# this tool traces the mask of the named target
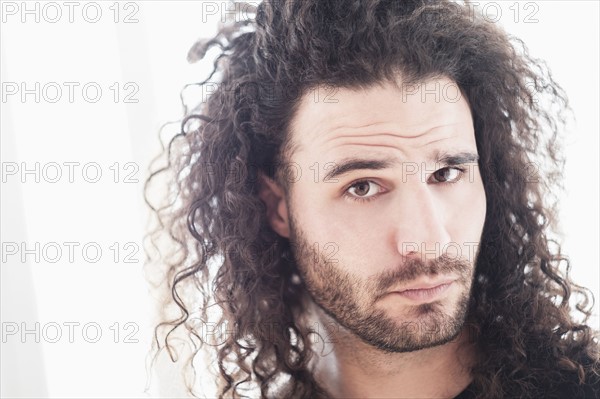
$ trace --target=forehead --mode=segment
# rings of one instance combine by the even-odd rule
[[[327,96],[317,88],[302,98],[290,126],[295,155],[304,157],[317,154],[330,156],[343,155],[353,151],[392,151],[404,153],[414,150],[433,150],[441,147],[475,145],[471,113],[466,99],[455,82],[445,78],[437,78],[413,84],[405,84],[399,80],[396,85],[390,82],[377,84],[365,89],[327,88]]]

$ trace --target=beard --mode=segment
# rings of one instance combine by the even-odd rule
[[[290,214],[291,248],[295,263],[306,290],[314,303],[337,324],[366,343],[382,351],[390,353],[410,352],[445,344],[457,338],[463,328],[467,315],[471,294],[473,263],[460,257],[451,257],[445,254],[426,262],[416,258],[410,258],[400,266],[365,279],[349,273],[339,261],[332,259],[331,251],[325,251],[326,245],[321,253],[319,244],[314,246]],[[454,283],[461,291],[458,299],[451,300],[447,298],[429,303],[402,306],[402,309],[385,310],[376,304],[391,289],[404,282],[410,282],[421,276],[433,276],[450,273],[460,276]]]

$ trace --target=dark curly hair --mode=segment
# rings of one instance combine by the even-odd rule
[[[159,224],[146,241],[156,286],[164,288],[163,320],[155,329],[155,355],[166,349],[174,361],[184,352],[175,350],[178,338],[188,343],[186,370],[195,372],[194,361],[207,346],[218,366],[220,396],[241,397],[253,386],[264,397],[327,398],[308,367],[312,354],[310,335],[293,316],[301,309],[303,286],[294,280],[295,267],[289,241],[270,229],[258,191],[259,170],[287,188],[286,167],[292,148],[288,129],[302,96],[317,87],[362,88],[393,79],[399,70],[407,82],[422,82],[435,77],[447,77],[458,84],[470,104],[487,204],[486,216],[466,323],[481,355],[471,371],[479,398],[524,397],[550,397],[557,390],[593,379],[599,375],[598,332],[587,324],[593,305],[592,292],[571,282],[569,261],[550,232],[556,231],[557,188],[562,189],[561,135],[570,114],[565,93],[553,79],[545,63],[530,56],[524,44],[484,18],[473,6],[442,0],[274,0],[255,6],[237,4],[250,18],[222,24],[215,38],[198,42],[189,53],[191,60],[202,59],[211,47],[220,50],[209,78],[195,86],[218,82],[217,90],[197,107],[186,107],[180,132],[172,137],[146,183],[146,198]],[[211,317],[229,333],[220,341],[205,329]],[[157,192],[162,201],[152,199]]]

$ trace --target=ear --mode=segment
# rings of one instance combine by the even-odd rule
[[[261,172],[259,172],[259,190],[259,198],[262,200],[266,207],[266,213],[268,222],[275,232],[284,237],[289,238],[290,234],[289,222],[287,205],[285,199],[285,193],[278,183],[265,175]]]

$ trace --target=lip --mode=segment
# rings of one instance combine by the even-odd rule
[[[400,293],[408,291],[417,290],[427,290],[451,283],[457,279],[446,277],[444,278],[440,278],[433,280],[429,279],[427,280],[423,280],[416,282],[411,285],[405,286],[400,289],[391,291],[395,293]]]
[[[388,295],[399,297],[414,303],[425,303],[432,302],[439,299],[447,293],[455,281],[455,279],[443,278],[445,279],[438,279],[434,281],[418,282],[406,287],[388,293]]]

